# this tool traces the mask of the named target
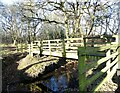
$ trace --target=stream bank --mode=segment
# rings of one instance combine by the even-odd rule
[[[3,57],[3,63],[2,61],[3,66],[2,70],[3,76],[2,75],[3,83],[3,87],[2,85],[3,92],[10,92],[12,93],[18,91],[23,93],[24,92],[39,93],[37,92],[50,93],[48,92],[55,93],[67,93],[65,92],[72,93],[79,93],[78,84],[78,61],[76,60],[60,58],[49,56],[43,56],[38,59],[34,57],[33,58],[28,55],[24,53],[17,53],[19,54],[14,54],[8,55]],[[118,88],[119,86],[115,83],[117,82],[112,82],[116,80],[116,78],[113,80],[111,80],[107,83],[103,85],[100,91],[114,91],[119,90]]]

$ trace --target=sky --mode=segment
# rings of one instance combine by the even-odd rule
[[[14,4],[12,3],[19,1],[23,1],[21,0],[0,0],[0,2],[4,3],[5,4],[9,5]],[[120,1],[118,0],[102,0],[105,1]],[[67,0],[70,1],[75,1],[73,0]]]
[[[0,2],[4,3],[5,4],[10,5],[14,3],[15,2],[20,1],[22,0],[0,0]]]

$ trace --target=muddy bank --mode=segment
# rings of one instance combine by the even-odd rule
[[[47,56],[43,56],[38,59],[34,57],[35,58],[31,58],[29,55],[22,53],[18,53],[16,54],[5,56],[3,58],[3,63],[2,61],[3,66],[2,70],[3,76],[2,75],[3,83],[3,87],[2,85],[3,91],[14,92],[12,91],[30,92],[34,93],[38,92],[49,93],[49,92],[54,93],[67,93],[65,92],[74,93],[79,93],[79,91],[78,86],[79,88],[78,81],[79,81],[78,76],[78,61],[76,60],[66,59],[66,60],[63,58],[59,58]],[[115,91],[117,88],[118,90],[118,85],[114,82],[110,80],[104,84],[100,90],[101,91]],[[91,87],[95,86],[94,85],[90,86]],[[89,90],[90,92],[90,88],[88,88]],[[100,80],[99,78],[98,81]]]
[[[3,83],[2,87],[3,91],[21,91],[19,90],[24,91],[22,90],[27,91],[31,91],[31,89],[30,88],[33,82],[38,81],[46,74],[47,74],[52,71],[53,71],[58,68],[62,65],[66,63],[65,62],[64,59],[59,58],[49,57],[46,56],[42,57],[38,60],[39,59],[29,57],[28,55],[23,53],[24,54],[20,53],[15,53],[17,54],[8,55],[3,57],[2,66],[3,64],[2,70],[3,68],[2,72],[3,74],[2,79]]]

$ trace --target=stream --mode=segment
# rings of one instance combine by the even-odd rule
[[[53,93],[62,93],[66,92],[73,91],[77,93],[78,91],[78,78],[77,80],[78,76],[78,72],[77,69],[74,69],[74,64],[70,64],[69,67],[65,66],[60,68],[53,72],[52,76],[42,81],[41,80],[41,84],[42,84],[48,88],[48,89],[52,90]],[[38,86],[40,85],[38,84],[37,84]]]

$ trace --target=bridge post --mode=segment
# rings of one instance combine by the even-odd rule
[[[40,55],[41,57],[43,50],[42,49],[43,43],[42,45],[42,41],[41,39],[39,48],[40,50]]]
[[[50,39],[48,42],[49,51],[49,55],[51,55],[51,50]]]
[[[32,53],[31,54],[32,50],[32,42],[28,44],[29,52],[30,57]]]
[[[119,33],[116,38],[117,45],[119,46],[118,51],[118,55],[119,53],[118,58],[118,66],[117,71],[117,75],[120,76],[120,33]]]
[[[31,42],[30,45],[30,56],[33,56],[33,52],[32,54],[33,48],[33,42]]]
[[[86,53],[85,52],[85,47],[79,47],[78,50],[78,65],[79,79],[79,91],[84,93],[85,90],[86,92],[86,73],[82,73],[84,72],[85,69],[86,71],[86,66],[85,62],[86,60],[86,56],[82,54]]]
[[[65,41],[66,40],[62,39],[62,43],[63,51],[62,56],[65,57],[66,57],[66,50],[65,45]]]
[[[30,55],[31,53],[31,44],[28,44],[29,52]]]

